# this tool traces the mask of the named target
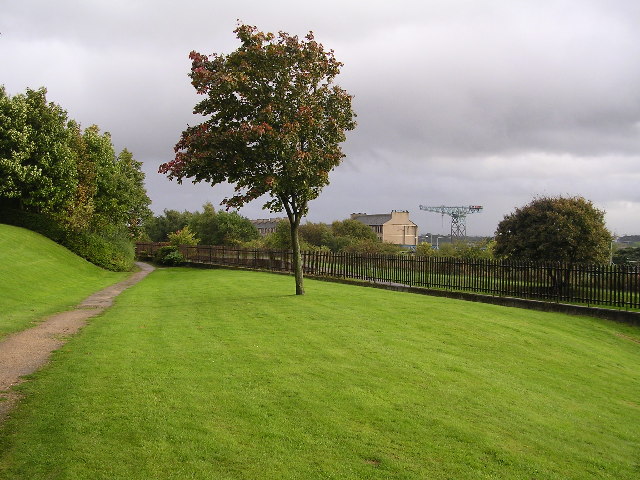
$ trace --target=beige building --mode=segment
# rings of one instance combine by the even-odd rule
[[[367,225],[377,234],[379,239],[383,241],[407,247],[414,247],[417,245],[418,237],[417,225],[410,220],[408,211],[394,211],[388,214],[382,214],[368,215],[364,213],[352,213],[351,218]]]

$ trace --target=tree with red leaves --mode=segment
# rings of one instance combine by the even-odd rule
[[[351,106],[352,97],[333,82],[343,64],[335,59],[333,51],[326,51],[310,32],[303,40],[281,31],[278,35],[258,31],[256,27],[240,24],[234,32],[241,43],[240,47],[229,55],[215,54],[209,56],[191,51],[192,66],[190,76],[193,87],[206,98],[196,105],[194,113],[207,117],[204,123],[185,129],[175,148],[175,159],[160,166],[159,172],[181,183],[184,178],[190,178],[194,183],[205,181],[212,185],[227,182],[235,185],[235,193],[221,203],[229,208],[237,208],[263,195],[269,196],[263,207],[273,212],[286,211],[290,224],[297,295],[304,294],[302,268],[298,235],[300,220],[307,214],[309,201],[317,198],[323,187],[329,183],[329,172],[339,164],[344,156],[339,145],[346,139],[345,131],[355,129],[354,113]]]

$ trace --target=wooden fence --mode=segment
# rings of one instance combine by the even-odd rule
[[[306,251],[302,253],[303,271],[310,275],[362,280],[375,283],[400,285],[510,297],[626,309],[640,309],[640,267],[624,265],[571,265],[563,263],[528,263],[494,260],[425,257],[410,255],[391,255],[359,254]],[[179,249],[187,262],[199,264],[226,265],[265,270],[292,272],[292,255],[291,251],[257,250],[202,245],[193,247],[183,246]],[[136,250],[138,258],[151,258],[163,244],[153,243],[137,243]]]

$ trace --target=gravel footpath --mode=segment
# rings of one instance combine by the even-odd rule
[[[12,334],[0,341],[0,422],[4,419],[20,398],[18,393],[11,388],[25,380],[21,377],[33,373],[45,364],[49,359],[51,352],[61,347],[69,336],[74,334],[86,324],[86,320],[101,313],[113,303],[113,299],[123,291],[141,280],[154,269],[151,265],[140,262],[135,263],[141,270],[133,274],[125,280],[110,286],[92,295],[79,304],[75,309],[53,315],[35,326],[26,330]]]

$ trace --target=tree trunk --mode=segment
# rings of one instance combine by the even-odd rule
[[[291,222],[290,225],[291,237],[291,241],[293,253],[293,267],[295,276],[296,290],[296,295],[304,295],[303,274],[302,262],[300,250],[300,244],[298,234],[298,222]]]

